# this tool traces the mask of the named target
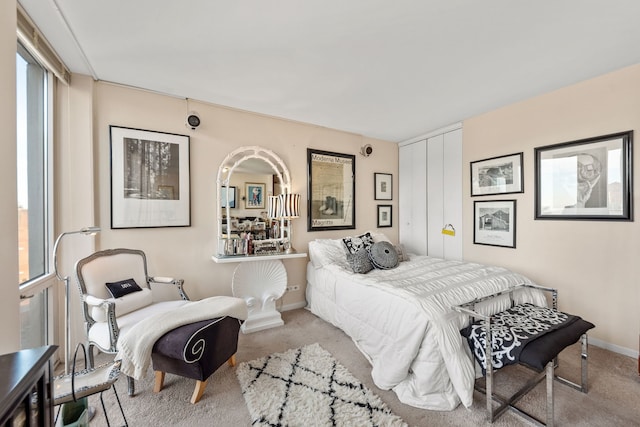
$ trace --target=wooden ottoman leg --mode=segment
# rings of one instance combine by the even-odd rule
[[[236,365],[236,361],[235,354],[228,359],[228,362],[229,366],[234,367]]]
[[[202,381],[198,380],[196,383],[196,385],[191,399],[191,403],[194,404],[198,402],[202,396],[206,387],[207,383],[207,380]]]
[[[163,387],[163,384],[165,376],[165,372],[157,371],[155,371],[155,382],[153,391],[157,393],[161,391]]]

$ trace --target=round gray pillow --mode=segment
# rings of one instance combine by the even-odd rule
[[[399,261],[397,252],[391,243],[386,241],[381,241],[373,244],[369,250],[369,258],[374,267],[378,269],[392,269],[398,266]]]

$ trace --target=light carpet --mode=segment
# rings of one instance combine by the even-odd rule
[[[271,355],[239,364],[236,373],[254,426],[406,426],[402,419],[393,413],[380,398],[358,380],[327,351],[315,343],[306,346]]]

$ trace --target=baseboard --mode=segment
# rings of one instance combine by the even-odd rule
[[[280,306],[280,310],[281,312],[285,311],[289,311],[292,310],[306,307],[307,304],[306,301],[301,301],[294,303]]]
[[[638,358],[640,355],[638,350],[632,349],[627,348],[606,342],[595,338],[589,337],[588,340],[589,344],[604,349],[633,358]]]

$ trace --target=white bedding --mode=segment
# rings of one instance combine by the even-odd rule
[[[310,241],[309,251],[311,260],[307,268],[307,307],[315,314],[345,331],[372,364],[372,377],[376,385],[382,389],[393,389],[403,403],[422,408],[436,410],[453,410],[460,402],[467,407],[471,406],[475,373],[469,350],[458,331],[466,324],[466,317],[451,310],[450,307],[523,283],[532,283],[528,278],[503,268],[413,255],[409,261],[401,262],[397,268],[390,270],[374,270],[366,274],[354,274],[335,250],[340,247],[324,241],[319,244]],[[542,292],[528,289],[518,291],[517,298],[519,302],[531,302],[538,305],[547,305]],[[483,310],[495,312],[505,308],[504,298],[485,306]]]

